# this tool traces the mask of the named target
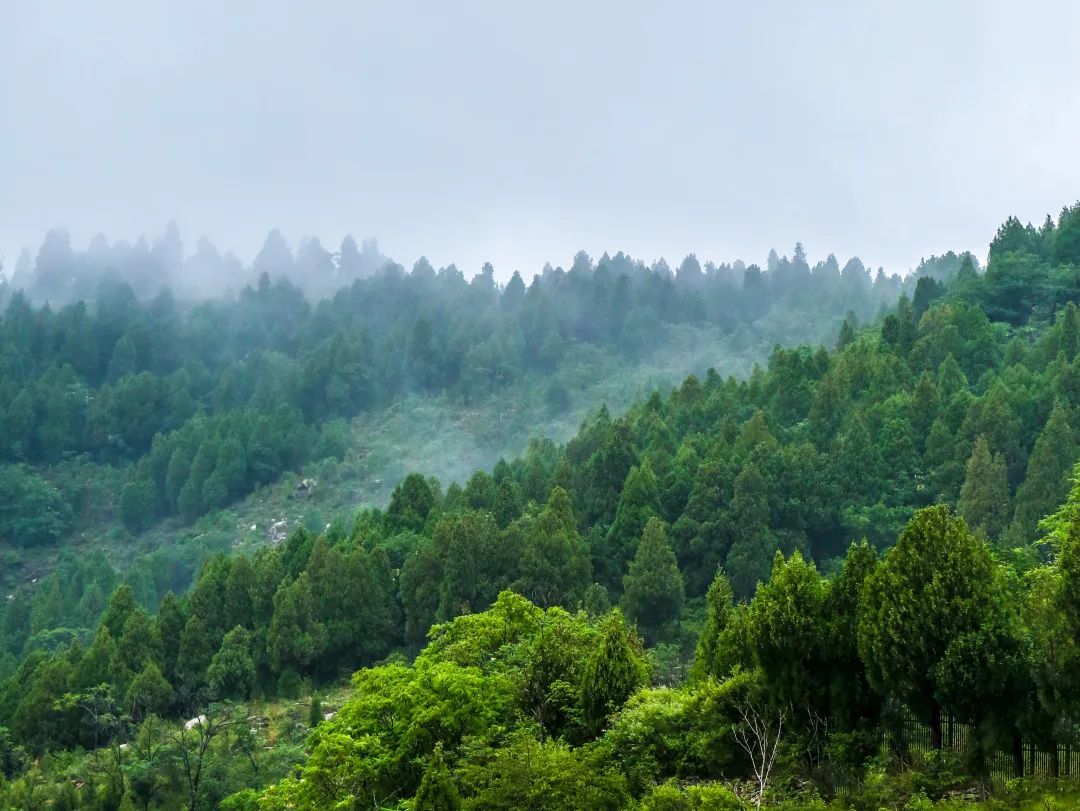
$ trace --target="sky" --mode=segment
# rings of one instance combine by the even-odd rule
[[[92,3],[0,0],[0,253],[10,271],[22,246],[35,250],[49,227],[65,227],[79,247],[100,231],[114,239],[158,234],[175,219],[190,252],[202,234],[249,261],[271,227],[280,227],[293,245],[308,234],[335,248],[344,234],[377,238],[382,251],[408,266],[423,254],[437,267],[454,262],[469,275],[490,260],[503,280],[516,269],[529,277],[547,262],[568,265],[577,249],[677,262],[690,251],[703,260],[763,262],[771,247],[784,254],[802,240],[812,261],[831,253],[902,273],[933,253],[970,249],[983,256],[998,224],[1011,214],[1037,222],[1080,198],[1080,48],[1080,3],[952,2],[891,3],[548,1],[368,2],[349,0],[235,2],[98,0]]]

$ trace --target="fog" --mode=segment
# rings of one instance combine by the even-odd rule
[[[49,228],[64,227],[81,251],[100,232],[130,241],[159,235],[175,220],[189,255],[197,253],[200,234],[249,265],[273,228],[280,228],[295,253],[303,236],[316,235],[334,252],[344,234],[377,239],[379,248],[408,267],[421,254],[437,266],[455,263],[470,275],[490,260],[503,281],[517,268],[528,278],[546,262],[568,264],[575,251],[624,250],[647,261],[687,255],[758,260],[801,239],[811,254],[860,255],[868,264],[902,272],[933,252],[983,248],[1006,214],[1037,221],[1080,195],[1080,163],[1072,159],[1080,123],[1078,93],[1080,7],[1070,3],[913,3],[886,10],[877,4],[560,2],[543,3],[260,3],[257,7],[207,2],[174,4],[110,0],[96,3],[4,3],[0,12],[0,253],[9,274],[24,246],[35,253]]]

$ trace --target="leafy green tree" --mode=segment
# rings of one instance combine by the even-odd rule
[[[648,520],[627,575],[623,579],[623,608],[629,618],[635,621],[642,630],[646,642],[653,644],[663,636],[665,631],[680,615],[685,595],[683,579],[662,523],[659,518],[653,517]]]
[[[929,719],[933,748],[942,748],[941,698],[938,668],[953,641],[978,629],[989,615],[997,598],[993,564],[987,548],[971,534],[963,520],[951,514],[945,506],[934,506],[917,512],[881,564],[866,579],[860,606],[858,628],[859,648],[873,686],[885,695],[902,699]]]
[[[967,472],[957,505],[957,511],[975,533],[984,538],[997,540],[1008,519],[1010,497],[1004,462],[1000,454],[991,455],[986,439],[981,435],[976,441],[974,449],[967,465]]]
[[[413,803],[414,811],[455,811],[462,807],[460,797],[444,761],[441,743],[437,744],[429,761]]]

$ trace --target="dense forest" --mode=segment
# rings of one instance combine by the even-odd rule
[[[292,284],[265,276],[233,300],[178,306],[166,292],[143,302],[125,280],[104,279],[92,307],[72,303],[55,312],[10,292],[3,331],[4,539],[29,545],[62,543],[71,509],[43,472],[67,453],[124,469],[120,509],[133,533],[170,514],[191,521],[334,442],[342,420],[391,400],[405,388],[450,389],[466,403],[514,375],[550,370],[567,344],[596,341],[630,356],[647,351],[664,324],[693,323],[748,330],[775,308],[841,317],[832,346],[780,346],[744,380],[708,372],[616,415],[602,408],[565,445],[537,438],[522,455],[446,485],[420,471],[400,480],[387,504],[254,551],[208,559],[190,591],[147,608],[102,557],[65,556],[46,581],[11,594],[0,621],[4,680],[0,690],[0,795],[10,807],[164,808],[659,809],[958,807],[992,788],[1005,808],[1040,799],[1038,780],[1075,776],[1080,629],[1080,485],[1071,484],[1080,433],[1080,205],[1037,228],[1009,218],[994,237],[984,273],[967,254],[929,262],[903,281],[828,261],[810,269],[800,251],[765,268],[701,267],[689,257],[675,274],[615,256],[499,286],[487,270],[469,283],[453,269],[387,267],[313,307]],[[310,712],[287,740],[245,708],[301,700]],[[351,688],[328,714],[318,698],[351,674]]]
[[[85,252],[74,252],[62,232],[50,232],[33,262],[24,258],[11,284],[0,283],[0,481],[11,496],[0,505],[0,539],[8,549],[64,548],[77,538],[100,538],[111,552],[164,520],[182,528],[320,460],[342,460],[352,446],[350,419],[387,412],[407,395],[444,398],[447,411],[464,413],[488,403],[493,412],[504,393],[526,394],[548,415],[570,414],[581,378],[627,378],[631,370],[663,362],[665,350],[700,342],[698,357],[717,345],[747,361],[759,359],[772,343],[805,340],[833,331],[846,314],[867,321],[907,283],[879,272],[875,279],[856,258],[842,268],[833,256],[811,268],[798,245],[791,260],[771,255],[767,268],[701,265],[691,255],[673,273],[661,262],[649,268],[621,254],[594,262],[580,253],[569,270],[548,267],[527,286],[519,274],[499,286],[489,264],[469,282],[453,265],[436,271],[423,259],[409,272],[346,239],[339,253],[312,260],[317,242],[306,240],[294,260],[281,234],[273,232],[249,269],[232,260],[207,272],[219,281],[251,282],[234,296],[198,300],[208,255],[218,255],[205,244],[185,261],[178,233],[172,228],[149,248],[95,240]],[[524,433],[536,407],[490,433],[493,461],[507,434]],[[139,595],[148,605],[185,584],[183,574],[168,575]],[[919,274],[946,277],[959,267],[960,257],[950,254],[924,262]],[[369,478],[384,478],[370,461],[362,466]],[[344,285],[331,297],[316,297],[333,284]],[[176,567],[157,556],[157,572]],[[178,299],[164,281],[189,292]],[[13,589],[15,575],[5,574],[3,583]]]

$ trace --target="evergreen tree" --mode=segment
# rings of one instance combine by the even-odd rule
[[[823,607],[826,591],[817,570],[796,551],[788,561],[777,551],[770,580],[759,587],[749,607],[749,633],[755,660],[762,671],[771,700],[778,706],[792,705],[822,714],[827,712],[827,675]]]
[[[660,519],[653,517],[648,520],[628,573],[623,579],[623,608],[629,618],[636,622],[643,634],[647,643],[654,644],[663,635],[666,628],[680,616],[685,595],[683,579],[677,565],[676,559]]]
[[[600,622],[598,645],[586,663],[582,684],[582,697],[586,721],[594,735],[598,734],[609,717],[620,708],[635,691],[645,683],[647,671],[636,638],[627,630],[620,611],[614,610]]]
[[[662,511],[657,485],[650,463],[646,460],[639,466],[632,467],[627,475],[618,504],[614,522],[611,526],[602,545],[593,551],[593,564],[599,580],[613,589],[618,587],[637,543],[649,520],[660,515]]]
[[[220,699],[246,699],[254,688],[256,679],[255,667],[251,654],[251,636],[246,629],[238,625],[225,634],[219,650],[214,654],[207,671],[208,685],[214,697]]]
[[[937,670],[952,642],[977,629],[990,614],[997,595],[993,564],[987,548],[973,536],[961,518],[953,516],[945,506],[934,506],[918,511],[882,562],[866,580],[860,605],[858,628],[859,649],[873,686],[885,695],[905,700],[930,722],[933,748],[942,747],[942,714]]]
[[[1058,402],[1053,409],[1042,432],[1036,441],[1028,463],[1027,475],[1017,490],[1014,517],[1012,528],[1015,541],[1019,544],[1029,543],[1035,538],[1038,523],[1043,517],[1052,513],[1065,499],[1069,491],[1069,476],[1077,455],[1077,448],[1064,406]]]
[[[591,569],[587,549],[577,529],[569,496],[562,487],[556,486],[552,490],[546,505],[534,518],[523,519],[521,528],[522,542],[519,565],[519,577],[513,587],[536,604],[546,607],[553,605],[571,605],[579,599],[591,581]]]
[[[709,677],[725,680],[740,661],[741,652],[736,641],[739,633],[739,619],[731,586],[722,569],[717,571],[706,596],[706,621],[698,639],[693,664],[690,671],[691,683],[699,683]]]
[[[136,723],[151,714],[164,715],[168,713],[174,704],[175,696],[173,689],[154,662],[149,661],[130,683],[124,698],[127,711]]]
[[[1010,500],[1005,465],[1000,454],[991,455],[986,439],[980,434],[968,463],[966,476],[957,506],[957,511],[973,531],[982,538],[997,539],[1007,520]]]

